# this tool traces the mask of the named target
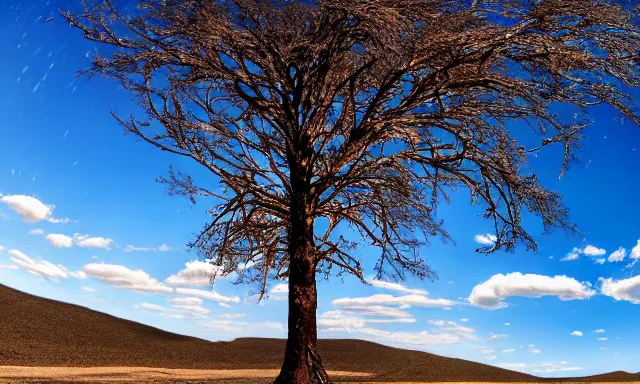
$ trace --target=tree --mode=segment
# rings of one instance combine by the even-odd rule
[[[545,229],[574,230],[560,196],[542,186],[527,159],[553,145],[562,146],[564,154],[560,175],[567,169],[590,122],[586,108],[607,103],[638,124],[640,119],[628,89],[640,85],[640,33],[637,2],[568,0],[485,0],[463,1],[427,0],[145,0],[135,9],[118,8],[108,1],[84,4],[84,12],[62,12],[71,25],[82,30],[85,38],[109,46],[87,72],[117,79],[124,88],[134,93],[147,116],[143,119],[116,117],[126,131],[165,151],[191,158],[207,170],[220,188],[206,188],[183,172],[170,170],[164,181],[170,194],[216,198],[211,220],[190,245],[229,273],[248,263],[252,268],[242,268],[241,281],[259,283],[261,297],[267,293],[269,279],[289,279],[288,338],[283,366],[276,383],[325,383],[329,380],[316,350],[316,274],[352,274],[366,283],[356,249],[359,243],[334,232],[347,227],[381,250],[375,269],[379,277],[403,278],[407,272],[426,279],[436,276],[417,252],[431,237],[449,238],[434,210],[453,189],[468,189],[472,203],[484,207],[484,217],[493,221],[497,241],[478,251],[513,250],[518,243],[535,250],[536,243],[520,224],[524,211],[539,215]]]

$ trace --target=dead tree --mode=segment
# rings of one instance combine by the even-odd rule
[[[328,379],[316,349],[316,274],[350,273],[364,281],[360,260],[354,252],[362,241],[380,248],[377,274],[400,279],[407,273],[430,279],[434,274],[417,252],[431,237],[449,238],[434,210],[453,189],[468,189],[472,203],[480,205],[495,227],[496,243],[478,251],[512,250],[519,243],[535,249],[535,240],[520,226],[523,213],[528,211],[540,217],[545,228],[574,229],[559,195],[542,187],[527,159],[554,144],[565,149],[560,174],[567,169],[589,124],[588,107],[606,103],[636,123],[640,121],[628,89],[640,85],[640,33],[637,1],[577,0],[314,0],[144,0],[135,8],[116,7],[109,0],[85,3],[84,12],[62,12],[71,25],[82,30],[85,38],[107,46],[87,72],[113,78],[137,97],[146,117],[116,117],[126,131],[167,152],[191,158],[211,173],[208,189],[184,173],[172,170],[162,179],[171,194],[216,198],[212,218],[190,246],[229,272],[249,263],[242,271],[242,279],[259,283],[261,296],[267,292],[269,279],[289,279],[288,339],[283,367],[276,383],[326,383]],[[354,242],[334,232],[349,228],[363,240]]]

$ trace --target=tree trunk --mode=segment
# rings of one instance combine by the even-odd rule
[[[291,225],[288,250],[290,258],[289,273],[289,294],[288,337],[283,365],[280,374],[273,384],[325,384],[330,383],[328,376],[322,365],[320,357],[316,349],[317,338],[316,317],[317,304],[316,269],[313,223],[312,218],[307,218],[303,209],[297,210],[294,206],[291,210]]]

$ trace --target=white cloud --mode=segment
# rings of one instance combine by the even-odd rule
[[[605,330],[603,329],[599,329],[595,331],[593,332],[595,333],[605,333]]]
[[[51,217],[46,220],[51,223],[58,224],[62,223],[63,224],[67,224],[75,221],[69,218],[55,218]]]
[[[59,279],[57,278],[64,279],[69,278],[65,268],[59,265],[55,265],[45,260],[34,260],[19,250],[13,249],[8,251],[11,256],[11,260],[19,267],[24,269],[33,274],[44,278]]]
[[[530,373],[550,373],[562,371],[568,371],[581,370],[581,367],[571,367],[567,365],[567,362],[563,361],[559,363],[550,363],[546,362],[542,363],[502,363],[498,364],[500,367],[508,369],[513,370]]]
[[[395,308],[387,307],[379,305],[371,305],[361,306],[354,305],[347,307],[342,307],[342,311],[354,314],[369,316],[385,317],[400,318],[407,318],[412,316],[408,312]]]
[[[319,328],[323,329],[349,329],[362,328],[369,324],[400,323],[411,323],[415,322],[415,318],[398,318],[386,319],[364,318],[354,316],[346,312],[338,310],[326,312],[318,317],[317,323]]]
[[[602,294],[612,297],[617,300],[625,300],[635,304],[640,304],[640,275],[631,278],[618,280],[599,278],[602,282],[601,291]]]
[[[453,306],[455,302],[445,299],[433,299],[419,295],[414,295],[394,296],[387,294],[378,294],[367,297],[355,298],[343,298],[334,300],[333,305],[339,308],[345,309],[362,308],[366,308],[372,306],[400,306],[401,308],[404,306],[416,307],[437,308],[445,308]]]
[[[534,274],[524,274],[517,272],[505,275],[501,274],[497,274],[493,276],[488,280],[474,287],[469,298],[470,304],[487,309],[498,309],[507,307],[508,303],[504,300],[509,297],[517,296],[533,298],[538,298],[544,296],[556,296],[562,301],[590,298],[596,292],[588,288],[587,284],[581,283],[574,279],[563,275],[552,277]]]
[[[603,338],[599,338],[596,340],[601,341],[607,341],[608,339],[609,338],[601,337]]]
[[[204,302],[201,298],[195,297],[175,297],[168,300],[171,303],[181,305],[200,305]]]
[[[10,265],[0,264],[0,270],[16,270],[20,268],[16,265]]]
[[[560,260],[561,262],[572,261],[578,259],[580,254],[581,250],[577,248],[575,248],[570,252],[565,256],[565,257]]]
[[[639,241],[638,239],[637,244],[634,248],[633,247],[630,253],[630,258],[633,259],[640,259],[640,239]]]
[[[289,293],[288,283],[281,283],[283,284],[278,284],[273,287],[270,292],[270,293],[275,294]]]
[[[626,256],[626,249],[621,247],[620,248],[609,255],[608,260],[610,262],[620,262],[624,260]]]
[[[561,261],[570,261],[578,259],[581,254],[588,256],[602,256],[606,253],[606,249],[598,248],[592,245],[588,245],[583,249],[581,249],[576,247],[563,258],[562,257]]]
[[[94,288],[86,286],[82,286],[84,287],[81,287],[81,289],[87,292],[88,292],[92,293],[97,291]]]
[[[154,252],[158,251],[163,252],[170,251],[172,248],[166,245],[167,244],[163,244],[157,247],[138,247],[131,245],[126,245],[123,249],[124,252]]]
[[[459,325],[452,321],[434,320],[430,320],[427,322],[438,327],[439,327],[440,331],[444,331],[449,332],[456,333],[466,338],[475,340],[477,338],[473,334],[475,331],[475,329],[468,327]]]
[[[158,251],[162,252],[166,252],[172,250],[172,248],[165,244],[163,244],[158,247],[157,248]]]
[[[81,280],[85,280],[89,277],[88,276],[85,272],[81,271],[78,271],[74,272],[69,272],[69,275],[77,279]]]
[[[376,279],[374,279],[370,282],[373,287],[390,290],[396,291],[409,294],[422,295],[426,296],[429,293],[425,290],[408,288],[398,283],[388,282]]]
[[[5,248],[3,248],[5,247],[0,245],[0,252],[4,251]]]
[[[214,301],[220,303],[229,304],[233,303],[236,304],[240,302],[240,298],[236,296],[232,297],[223,296],[214,291],[188,288],[176,288],[176,293],[187,296],[193,296],[201,298],[207,300]]]
[[[594,261],[595,264],[603,265],[604,264],[606,260],[603,258],[599,258]]]
[[[481,245],[490,246],[494,245],[498,238],[494,235],[488,233],[483,235],[479,234],[474,237],[474,240]]]
[[[73,243],[73,239],[70,237],[60,234],[48,234],[45,238],[50,244],[58,248],[69,248],[71,247]]]
[[[33,197],[24,195],[8,195],[0,197],[0,201],[8,205],[13,210],[22,216],[24,222],[30,223],[45,220],[51,216],[55,207],[52,205],[45,205],[39,200]]]
[[[478,351],[483,354],[492,354],[496,351],[495,350],[489,347],[485,347],[478,349]]]
[[[109,250],[111,245],[115,242],[111,239],[102,237],[91,237],[88,235],[82,235],[75,233],[73,238],[76,245],[83,248],[98,248],[105,249]]]
[[[516,349],[503,349],[502,352],[505,353],[512,353],[516,351]]]
[[[592,245],[588,245],[581,251],[584,255],[591,256],[601,256],[605,254],[606,254],[606,250],[601,248],[598,248]]]
[[[222,267],[215,266],[207,261],[194,260],[185,263],[186,268],[181,270],[176,274],[170,276],[165,280],[165,284],[181,286],[206,286],[211,284],[211,279],[222,271]]]
[[[136,304],[134,308],[139,309],[151,311],[165,311],[168,309],[164,307],[159,305],[147,303]]]
[[[536,346],[534,344],[530,344],[526,346],[529,348],[533,348]]]
[[[577,331],[573,331],[570,335],[572,336],[576,336],[580,337],[584,335],[583,334],[581,331],[575,330]]]
[[[531,349],[530,352],[536,354],[540,354],[541,352],[540,350],[536,349]]]
[[[466,318],[464,318],[459,320],[462,322],[467,322],[470,320]]]
[[[506,326],[510,326],[512,324],[508,323],[503,324]]]
[[[491,361],[496,360],[497,358],[497,356],[493,355],[494,356],[489,356],[485,357],[486,360]]]
[[[504,338],[506,338],[509,336],[506,334],[495,334],[491,333],[490,339],[492,340],[496,340]]]
[[[44,233],[42,229],[33,229],[28,232],[31,235],[43,235]]]
[[[119,265],[100,263],[92,263],[84,266],[82,271],[88,275],[97,278],[102,282],[111,286],[116,289],[133,291],[138,292],[163,293],[173,293],[173,288],[164,285],[153,278],[143,270],[131,270],[125,266]]]

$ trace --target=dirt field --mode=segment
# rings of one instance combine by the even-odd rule
[[[248,382],[269,382],[278,375],[279,370],[254,370],[250,369],[230,370],[210,370],[176,369],[133,367],[95,367],[89,368],[67,367],[34,367],[0,366],[0,382],[61,382],[142,382],[157,382],[230,381],[235,382],[239,379],[248,379]],[[330,376],[344,378],[357,377],[363,378],[371,375],[367,373],[329,371]]]

